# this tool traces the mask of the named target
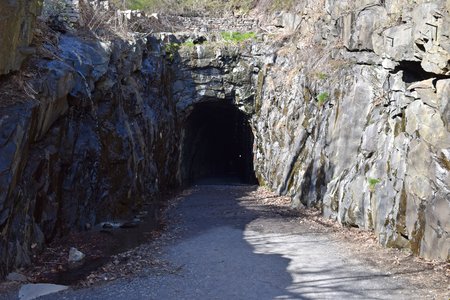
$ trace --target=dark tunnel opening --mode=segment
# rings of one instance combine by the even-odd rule
[[[205,103],[196,104],[192,112],[187,119],[185,125],[182,160],[182,170],[183,182],[187,184],[204,183],[233,183],[256,184],[257,182],[253,167],[253,134],[249,124],[248,117],[242,112],[230,103],[217,102]]]

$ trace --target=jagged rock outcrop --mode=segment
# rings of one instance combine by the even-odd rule
[[[450,247],[450,188],[448,110],[449,59],[448,42],[449,11],[448,2],[438,1],[410,5],[404,1],[327,1],[328,16],[315,23],[324,25],[315,30],[313,39],[323,45],[322,50],[305,47],[299,49],[289,45],[278,51],[276,62],[263,68],[257,98],[258,109],[254,118],[257,151],[255,165],[260,180],[280,193],[291,195],[295,205],[319,206],[326,216],[334,217],[341,223],[375,231],[383,245],[412,249],[414,253],[430,259],[448,260]],[[332,46],[340,43],[344,47],[340,49]]]
[[[8,73],[19,69],[24,59],[35,51],[34,49],[29,47],[29,45],[33,36],[33,28],[36,18],[40,11],[39,0],[12,0],[10,1],[2,1],[0,4],[0,10],[2,14],[0,21],[0,75]]]
[[[31,255],[41,247],[44,242],[75,229],[82,229],[88,224],[95,224],[104,219],[122,216],[144,203],[151,205],[157,214],[157,194],[176,184],[175,176],[177,163],[177,125],[174,106],[169,93],[171,80],[158,42],[155,38],[135,39],[128,41],[117,40],[108,43],[89,38],[66,35],[58,35],[59,42],[54,49],[48,44],[44,45],[59,59],[55,60],[37,60],[32,62],[38,69],[36,78],[28,82],[34,96],[22,102],[1,105],[0,170],[0,228],[2,235],[0,242],[0,270],[3,275],[12,267],[29,263]]]

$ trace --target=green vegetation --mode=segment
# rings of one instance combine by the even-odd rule
[[[193,41],[192,40],[188,40],[181,44],[182,48],[183,46],[186,47],[194,47],[195,45]]]
[[[318,105],[321,106],[329,99],[329,93],[327,92],[324,92],[320,93],[317,97]]]
[[[317,78],[321,79],[319,80],[324,80],[328,78],[328,75],[324,73],[320,72],[316,73]]]
[[[369,185],[369,189],[372,193],[373,192],[375,191],[375,187],[379,182],[380,184],[381,180],[377,178],[370,178],[369,176],[368,181]]]
[[[180,47],[180,44],[176,43],[168,43],[164,45],[164,51],[165,49],[167,59],[171,62],[173,62],[175,58],[175,56],[178,51]]]
[[[252,32],[241,33],[237,32],[222,32],[221,34],[222,38],[226,41],[237,43],[238,43],[251,39],[255,39],[256,37],[256,33]]]

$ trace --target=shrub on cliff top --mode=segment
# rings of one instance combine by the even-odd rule
[[[226,41],[235,42],[237,43],[245,41],[245,40],[254,39],[256,38],[256,34],[253,32],[247,32],[243,33],[235,32],[222,32],[221,34],[222,38]]]

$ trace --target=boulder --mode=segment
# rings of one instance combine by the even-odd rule
[[[69,263],[75,263],[79,262],[83,260],[85,256],[86,255],[77,249],[73,247],[71,249],[70,247],[69,255],[68,259]]]

